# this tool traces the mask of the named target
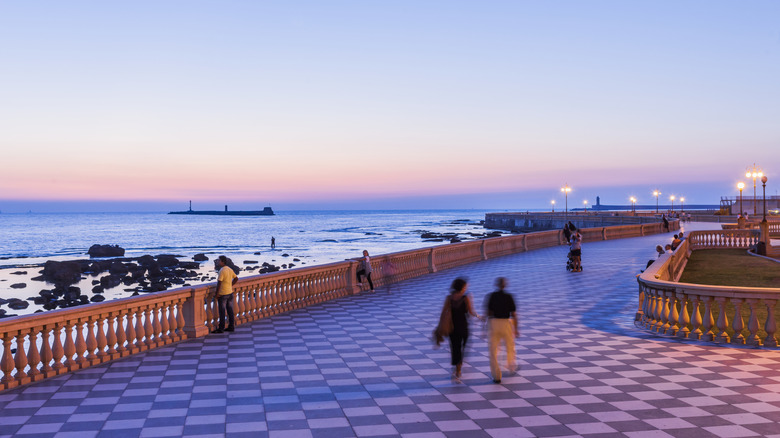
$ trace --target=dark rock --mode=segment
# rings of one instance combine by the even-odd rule
[[[421,234],[421,238],[424,239],[431,239],[438,238],[439,236],[438,234],[429,232],[425,232]]]
[[[180,262],[178,266],[181,268],[186,269],[199,269],[200,267],[200,263],[195,262],[183,261],[184,262]]]
[[[298,258],[293,258],[293,261],[298,262],[300,262],[300,259]]]
[[[253,260],[246,260],[245,259],[244,264],[255,264],[259,263],[259,261]]]
[[[27,271],[16,271],[11,273],[13,275],[26,275],[27,273]]]
[[[109,273],[112,274],[120,275],[127,274],[129,271],[128,267],[123,263],[116,261],[111,264],[111,265],[109,269]]]
[[[138,258],[137,261],[139,265],[144,267],[148,267],[153,264],[157,264],[157,263],[154,257],[150,255],[145,255]]]
[[[44,280],[55,285],[67,285],[72,284],[80,280],[81,276],[81,269],[79,263],[74,261],[69,261],[59,262],[50,260],[45,263],[43,271]]]
[[[167,267],[173,267],[179,265],[179,260],[175,256],[163,254],[156,257],[157,262],[159,266],[164,268]]]
[[[31,280],[36,281],[45,281],[45,277],[42,275],[40,276],[32,277]]]
[[[121,285],[122,278],[114,274],[105,276],[100,278],[100,283],[105,289],[109,289]]]
[[[94,286],[94,285],[98,285],[100,284],[100,280],[92,280],[91,284]]]
[[[284,253],[283,252],[282,257],[289,257],[290,255],[286,253]]]
[[[458,237],[453,237],[450,239],[450,243],[457,243],[461,242],[461,239]]]
[[[288,265],[288,269],[289,267],[290,269],[296,266],[295,264],[291,263],[289,263]]]
[[[89,300],[92,302],[100,302],[105,301],[106,298],[102,295],[93,295]]]
[[[17,299],[11,299],[8,304],[7,304],[10,309],[15,310],[21,310],[25,309],[29,306],[29,302],[23,300]]]
[[[88,253],[91,258],[100,257],[120,257],[124,256],[125,250],[117,245],[100,245],[96,244],[89,247]]]
[[[205,255],[206,254],[200,253],[193,256],[193,260],[198,262],[207,261],[209,260],[207,256]]]
[[[102,294],[104,291],[104,287],[98,285],[98,286],[93,287],[92,292],[95,294]]]
[[[255,252],[255,253],[252,254],[254,255],[260,255],[263,253],[259,252]]]
[[[27,287],[26,283],[15,283],[17,284],[12,284],[10,287],[13,289],[22,289]]]

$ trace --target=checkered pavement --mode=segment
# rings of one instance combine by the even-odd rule
[[[625,240],[588,243],[583,248],[583,273],[565,272],[565,247],[550,248],[478,263],[410,280],[376,292],[340,299],[237,327],[236,333],[206,336],[0,394],[0,436],[39,437],[166,437],[170,436],[291,437],[529,437],[533,436],[722,437],[780,436],[780,351],[725,347],[658,338],[633,327],[633,319],[638,300],[635,276],[667,236],[652,236]],[[506,276],[521,313],[521,337],[518,341],[518,373],[504,376],[501,384],[491,383],[485,337],[477,322],[472,325],[461,385],[451,381],[448,348],[435,349],[429,339],[448,285],[457,276],[467,276],[478,311],[496,276]]]

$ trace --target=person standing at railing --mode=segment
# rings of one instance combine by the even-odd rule
[[[218,329],[213,331],[215,333],[223,333],[224,331],[233,332],[235,329],[235,315],[233,305],[234,300],[233,285],[239,280],[236,274],[228,265],[228,260],[226,256],[222,255],[215,261],[219,270],[217,285],[217,296],[219,316],[219,324]],[[225,330],[226,315],[227,313],[228,325]]]
[[[364,275],[367,279],[370,287],[370,292],[374,292],[374,285],[371,276],[372,272],[372,268],[370,259],[368,251],[364,249],[363,253],[363,257],[360,262],[360,266],[357,272],[357,278],[358,282],[362,283],[362,278]]]
[[[487,310],[489,337],[488,341],[491,375],[494,383],[501,383],[502,375],[498,359],[499,344],[503,341],[507,354],[507,365],[510,372],[515,372],[517,368],[516,363],[515,338],[519,336],[519,328],[516,305],[513,296],[506,292],[507,280],[503,277],[498,277],[496,281],[497,290],[487,296]]]

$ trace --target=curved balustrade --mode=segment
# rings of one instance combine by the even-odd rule
[[[6,389],[101,363],[189,338],[204,336],[218,326],[218,308],[215,296],[216,285],[212,283],[101,303],[0,320],[0,390]],[[366,283],[358,283],[356,276],[359,264],[357,259],[330,264],[241,278],[235,286],[234,307],[237,325],[337,298],[358,293],[368,287]],[[382,255],[372,257],[372,279],[378,287],[485,259],[565,244],[561,230],[497,237]],[[621,225],[613,232],[608,227],[588,228],[582,230],[585,240],[598,240],[627,237],[661,232],[660,224]]]
[[[758,232],[750,230],[693,231],[674,253],[663,255],[638,277],[639,289],[639,305],[636,319],[639,326],[660,334],[696,340],[770,347],[777,347],[776,305],[780,296],[780,288],[757,288],[717,286],[677,283],[691,251],[703,249],[748,248],[758,242]],[[743,309],[749,309],[749,316],[746,323],[743,317]],[[759,321],[759,310],[765,310],[764,321]]]

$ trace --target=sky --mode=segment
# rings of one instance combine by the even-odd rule
[[[132,1],[0,1],[0,211],[185,209],[189,200],[206,210],[228,204],[237,208],[427,208],[532,209],[565,204],[561,186],[570,185],[569,206],[591,203],[626,204],[630,195],[647,204],[654,204],[653,189],[701,204],[718,204],[721,196],[736,196],[747,167],[757,164],[768,175],[767,194],[777,194],[776,171],[780,165],[780,2],[774,1],[388,1]]]

